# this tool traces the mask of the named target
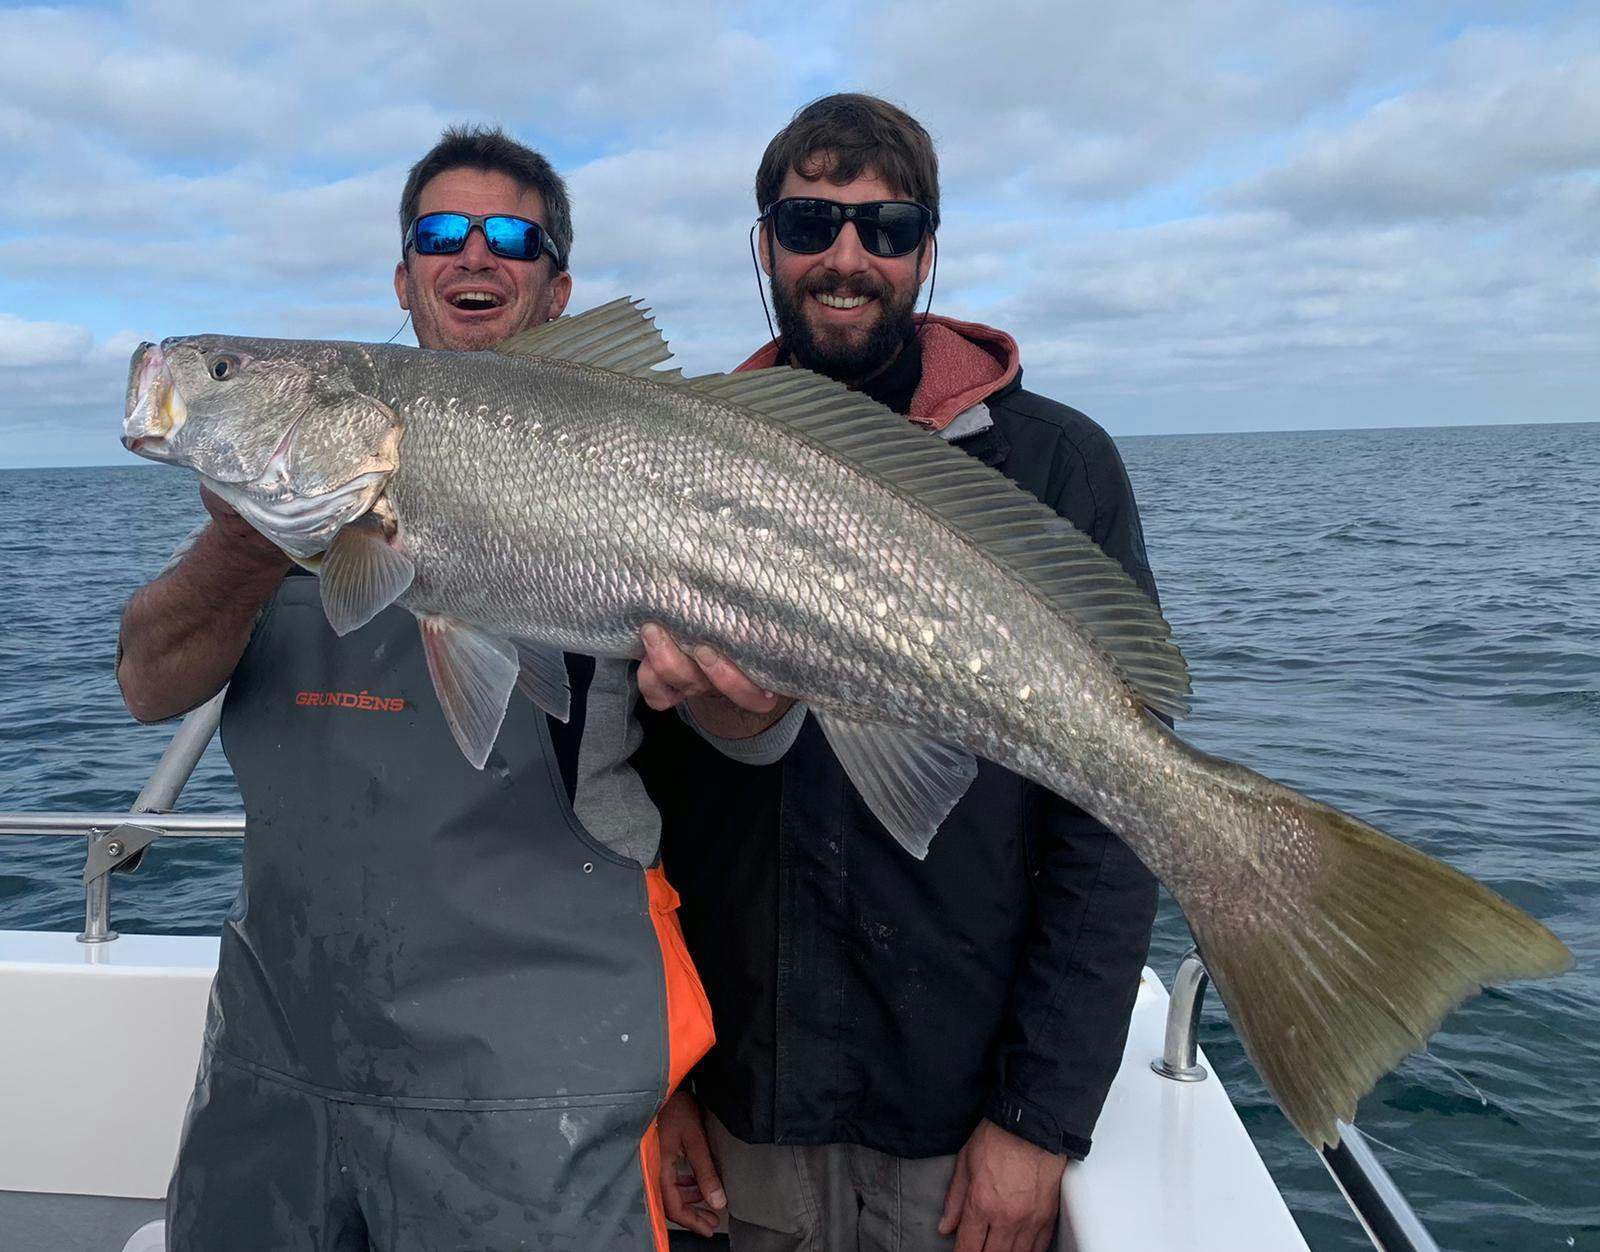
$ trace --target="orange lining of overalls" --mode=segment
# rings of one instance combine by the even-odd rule
[[[690,957],[677,915],[680,900],[659,866],[645,870],[652,920],[662,954],[666,988],[669,1059],[667,1097],[671,1096],[696,1063],[706,1054],[714,1040],[710,1007]],[[656,1119],[652,1119],[640,1144],[640,1159],[657,1252],[667,1252],[669,1244],[661,1182],[660,1146]]]

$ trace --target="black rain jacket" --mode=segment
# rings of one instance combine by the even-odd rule
[[[1084,811],[986,760],[920,863],[906,854],[863,804],[810,715],[782,761],[758,767],[729,760],[673,712],[655,714],[641,705],[646,736],[635,762],[662,814],[664,869],[682,898],[682,926],[713,1009],[717,1043],[693,1074],[696,1094],[736,1136],[748,1142],[787,1144],[855,1143],[906,1158],[957,1153],[983,1116],[1051,1152],[1083,1157],[1121,1056],[1156,907],[1156,880],[1123,844]],[[1120,457],[1109,436],[1084,414],[1022,389],[1019,369],[986,401],[994,425],[955,444],[1032,492],[1089,535],[1154,598],[1136,504]]]

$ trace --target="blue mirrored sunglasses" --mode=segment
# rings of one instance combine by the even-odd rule
[[[490,252],[508,259],[536,262],[542,252],[548,252],[558,272],[564,268],[562,260],[546,230],[538,223],[515,216],[499,214],[481,215],[453,212],[433,212],[417,217],[406,232],[403,249],[415,248],[421,255],[449,255],[463,250],[473,226],[481,229]]]

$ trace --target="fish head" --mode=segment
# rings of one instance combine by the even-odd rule
[[[130,450],[148,458],[194,468],[213,482],[246,483],[260,478],[277,450],[308,409],[312,378],[302,362],[284,358],[274,359],[270,351],[252,351],[258,342],[203,336],[140,345],[131,360],[123,441]]]
[[[378,498],[397,463],[402,424],[392,410],[358,386],[359,370],[349,357],[351,345],[195,335],[139,346],[131,361],[122,441],[129,450],[150,459],[191,468],[243,517],[292,556],[307,557],[324,550],[342,525],[364,514]]]

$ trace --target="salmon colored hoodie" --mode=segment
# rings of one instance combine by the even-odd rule
[[[923,357],[922,378],[915,393],[908,416],[911,421],[935,431],[943,430],[958,416],[995,393],[1017,376],[1020,367],[1018,347],[1010,335],[985,325],[930,314],[921,324],[918,331]],[[735,373],[779,365],[781,340],[772,340],[736,368]]]

